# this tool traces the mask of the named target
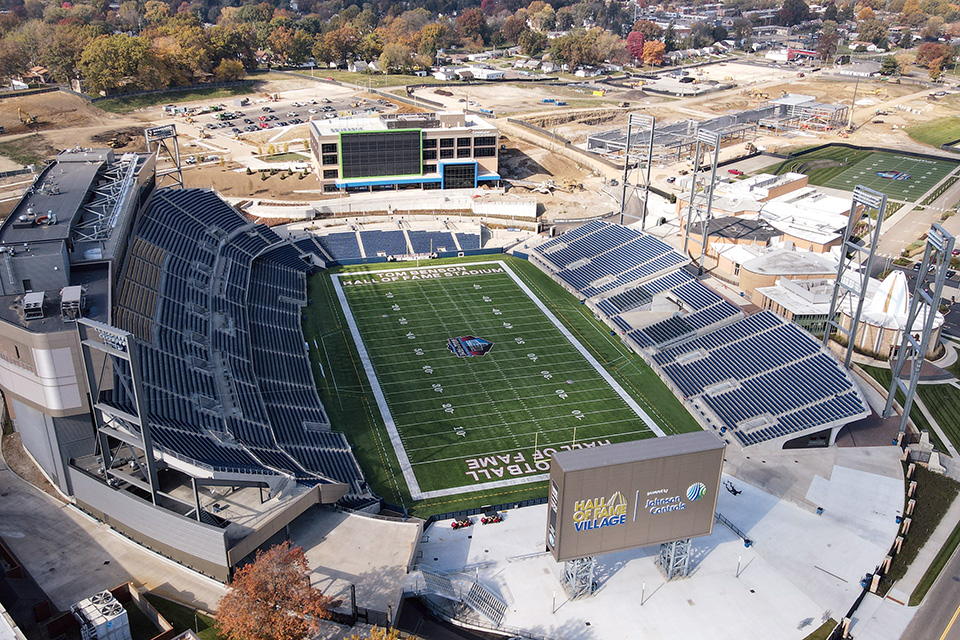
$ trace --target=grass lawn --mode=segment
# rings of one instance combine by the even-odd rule
[[[374,88],[380,88],[420,84],[444,84],[446,83],[431,76],[421,77],[412,75],[394,74],[387,75],[350,72],[345,70],[323,69],[318,68],[314,72],[299,70],[291,72],[297,75],[319,78],[328,78],[340,82]]]
[[[0,143],[0,155],[5,156],[18,163],[23,165],[34,164],[39,164],[45,160],[46,156],[39,151],[34,143],[34,136],[28,136],[26,137]]]
[[[957,166],[956,162],[916,158],[889,153],[835,146],[829,147],[789,159],[771,170],[778,175],[791,171],[808,174],[810,184],[850,191],[860,185],[882,192],[892,198],[915,201],[939,182]],[[909,178],[901,179],[882,178],[876,173],[888,171],[908,174]]]
[[[960,448],[960,425],[957,418],[960,410],[960,389],[952,385],[937,384],[939,385],[919,385],[917,393],[940,427],[955,447]]]
[[[303,154],[292,152],[283,152],[259,158],[265,162],[300,162],[309,160],[309,157]]]
[[[650,431],[635,413],[505,272],[412,281],[342,286],[402,443],[401,454],[408,457],[422,491],[458,488],[455,495],[429,497],[415,506],[415,514],[421,515],[545,496],[545,482],[509,486],[488,486],[505,478],[541,475],[546,450],[572,444],[576,426],[576,442],[619,441],[651,436]],[[323,272],[310,279],[304,326],[320,394],[334,427],[346,433],[374,490],[388,501],[411,507],[410,493],[331,281],[330,273]],[[557,319],[645,412],[669,434],[698,430],[698,424],[639,357],[629,352],[590,311],[529,262],[497,254]],[[448,339],[472,335],[494,343],[487,356],[457,357],[447,349]],[[367,265],[333,271],[361,281],[364,271],[383,270],[388,265]],[[480,260],[471,258],[429,262],[430,269]]]
[[[960,118],[952,117],[941,118],[912,125],[906,129],[908,135],[916,141],[939,148],[942,144],[956,140],[960,140]]]
[[[835,620],[831,619],[825,622],[817,629],[805,638],[804,640],[826,640],[839,623]]]
[[[895,556],[889,572],[881,578],[878,593],[884,595],[895,582],[904,576],[908,568],[914,561],[919,551],[939,524],[943,516],[956,497],[960,488],[960,483],[917,466],[914,477],[918,484],[915,496],[917,502],[911,518],[911,525],[908,533],[904,538],[900,553]]]
[[[174,628],[175,633],[179,634],[188,629],[195,631],[201,640],[220,640],[216,629],[214,619],[208,616],[199,613],[187,607],[147,592],[146,598],[157,610]]]
[[[918,606],[934,583],[948,561],[952,556],[957,547],[960,542],[960,522],[955,527],[944,545],[940,550],[911,595],[909,602],[909,606]]]
[[[158,105],[172,103],[219,99],[224,99],[256,93],[258,82],[248,82],[238,86],[166,92],[161,93],[127,97],[120,96],[96,102],[94,106],[106,111],[114,113],[128,113],[143,108]]]
[[[925,430],[929,433],[931,441],[937,449],[937,450],[946,455],[946,448],[935,431],[931,427],[929,422],[918,405],[914,402],[909,415],[919,430]],[[867,366],[861,367],[872,377],[879,382],[884,389],[889,389],[892,375],[891,369]],[[896,400],[902,404],[905,397],[902,391],[897,390]],[[917,390],[922,390],[925,385],[920,385]],[[924,402],[928,409],[931,407]]]

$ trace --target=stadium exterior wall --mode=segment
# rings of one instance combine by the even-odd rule
[[[70,465],[67,470],[78,506],[95,517],[138,543],[218,580],[226,582],[230,575],[226,531],[159,508],[129,493],[111,487],[76,466]]]
[[[66,466],[71,458],[94,454],[96,447],[94,431],[88,414],[60,418],[49,416],[29,406],[23,404],[14,397],[10,400],[16,419],[16,427],[21,436],[23,446],[41,468],[51,482],[62,492],[68,495],[72,493]]]
[[[279,532],[283,531],[291,522],[312,506],[319,503],[331,503],[346,495],[347,486],[338,484],[336,485],[317,485],[296,498],[293,503],[287,506],[264,524],[258,526],[256,530],[227,550],[228,563],[231,567],[236,566]],[[326,492],[332,492],[330,496],[322,496]]]

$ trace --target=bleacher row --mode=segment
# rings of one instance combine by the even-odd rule
[[[640,348],[649,352],[665,377],[673,381],[685,398],[703,402],[744,446],[863,416],[869,410],[856,385],[840,364],[803,330],[766,311],[745,318],[739,308],[678,267],[688,261],[660,240],[628,228],[599,221],[592,221],[535,247],[531,253],[548,271],[594,302],[597,310]],[[650,310],[663,294],[679,304],[676,315],[641,328],[634,328],[623,314]]]
[[[687,399],[703,401],[742,444],[747,445],[858,417],[869,411],[854,382],[837,361],[820,347],[809,334],[769,311],[761,312],[707,334],[654,354],[653,359]]]
[[[441,252],[455,252],[459,250],[475,250],[480,248],[480,236],[475,233],[469,233],[445,231],[393,230],[364,230],[357,232],[353,231],[329,233],[298,240],[295,245],[303,251],[318,253],[326,261],[358,260],[364,257],[369,258],[400,256]],[[322,250],[317,252],[317,246]]]
[[[362,500],[371,496],[344,434],[329,430],[329,421],[318,398],[300,325],[300,307],[306,303],[306,265],[299,252],[266,227],[250,223],[212,192],[200,190],[158,190],[133,231],[130,255],[123,268],[117,305],[117,325],[139,337],[143,382],[156,444],[172,455],[220,470],[287,474],[308,485],[336,481],[350,485],[347,499]],[[127,386],[119,379],[110,402],[122,410],[133,405]],[[122,379],[125,374],[121,367],[115,374]]]

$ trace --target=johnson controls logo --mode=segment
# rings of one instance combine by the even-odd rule
[[[699,482],[693,484],[687,489],[686,494],[687,499],[691,501],[696,501],[702,498],[705,494],[707,490],[705,484]]]

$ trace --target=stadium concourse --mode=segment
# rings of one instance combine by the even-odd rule
[[[632,349],[644,356],[701,423],[729,443],[731,439],[744,446],[763,444],[779,447],[788,442],[802,446],[832,444],[842,426],[869,415],[869,407],[853,376],[810,334],[767,310],[745,317],[743,311],[682,269],[690,261],[659,239],[627,227],[595,220],[529,249],[529,258],[597,312]]]

